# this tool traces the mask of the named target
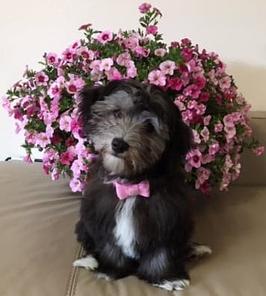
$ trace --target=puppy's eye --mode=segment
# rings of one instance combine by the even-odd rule
[[[113,116],[116,118],[121,118],[122,116],[122,111],[119,109],[115,109],[117,110],[113,110]]]
[[[146,120],[144,123],[145,125],[145,129],[147,133],[151,133],[155,131],[155,129],[151,121],[150,120]]]

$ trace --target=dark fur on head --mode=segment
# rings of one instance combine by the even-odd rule
[[[81,93],[82,100],[80,106],[80,114],[85,127],[86,134],[93,143],[97,152],[103,157],[103,161],[105,168],[115,174],[129,178],[135,177],[153,169],[159,165],[161,169],[166,169],[164,165],[170,165],[176,168],[179,162],[187,152],[191,144],[191,132],[188,126],[183,123],[179,110],[173,103],[160,89],[154,86],[141,84],[131,80],[132,81],[113,81],[106,86],[102,86],[91,88],[85,87]],[[115,156],[111,146],[113,138],[123,138],[129,146],[128,150],[121,154]]]
[[[94,147],[99,156],[96,170],[90,179],[81,206],[81,216],[76,228],[77,236],[88,254],[92,254],[99,263],[98,271],[106,273],[114,278],[117,278],[133,274],[150,282],[160,284],[166,280],[183,279],[189,279],[185,269],[185,261],[188,255],[190,238],[193,226],[190,212],[190,208],[180,164],[191,145],[191,130],[183,123],[180,112],[173,102],[158,87],[142,84],[135,81],[112,81],[107,86],[85,87],[81,93],[80,113],[84,126],[85,134]],[[133,197],[123,200],[118,200],[112,181],[113,179],[128,183],[136,183],[144,179],[149,181],[151,193],[150,198]],[[117,232],[118,215],[121,219],[121,213],[124,213],[123,219],[128,219],[127,232],[125,236],[133,234],[128,251],[121,245],[121,241],[129,239],[118,237]],[[115,137],[120,140],[114,143]]]

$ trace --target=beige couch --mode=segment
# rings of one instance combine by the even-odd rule
[[[28,165],[18,161],[0,162],[0,296],[97,296],[101,295],[116,296],[157,296],[169,295],[169,293],[149,285],[133,277],[111,282],[98,279],[89,271],[72,268],[72,262],[82,255],[82,251],[75,239],[74,233],[74,225],[78,218],[80,195],[71,193],[67,184],[67,180],[53,182],[42,172],[40,164]],[[210,200],[202,201],[201,205],[197,210],[197,227],[196,236],[199,241],[209,244],[213,250],[212,256],[190,266],[190,272],[192,279],[191,286],[183,292],[175,292],[176,295],[201,296],[266,296],[266,157],[258,158],[252,155],[246,155],[242,178],[229,192],[215,195]],[[252,122],[260,139],[266,144],[266,118],[265,113],[252,113]]]

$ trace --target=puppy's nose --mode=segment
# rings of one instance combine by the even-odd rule
[[[112,141],[111,146],[112,144],[112,148],[115,153],[121,153],[127,150],[128,150],[129,146],[128,143],[127,143],[121,138],[114,138]]]

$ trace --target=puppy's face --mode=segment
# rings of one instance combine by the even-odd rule
[[[122,176],[134,176],[141,173],[150,168],[160,159],[166,148],[167,144],[170,140],[170,129],[167,111],[169,111],[169,104],[158,89],[155,91],[151,92],[141,84],[129,82],[111,82],[109,86],[96,90],[97,94],[93,94],[90,90],[82,92],[82,98],[81,111],[86,127],[86,135],[93,145],[95,150],[101,155],[105,169],[112,174]],[[86,105],[86,99],[90,104],[89,109]],[[93,102],[90,100],[94,96]]]

